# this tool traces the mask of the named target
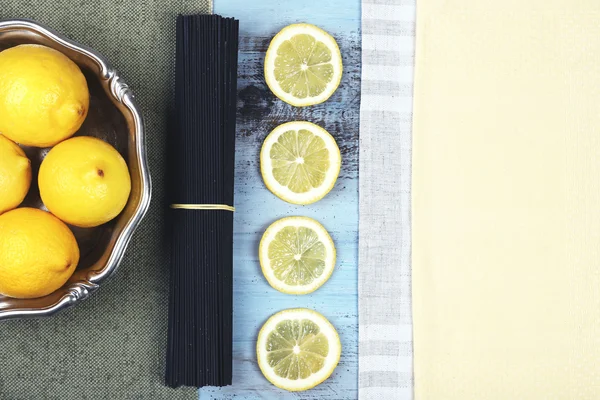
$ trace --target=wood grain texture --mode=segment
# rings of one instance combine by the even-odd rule
[[[240,18],[241,33],[238,110],[238,129],[236,157],[236,202],[234,251],[234,385],[226,388],[205,388],[199,391],[200,399],[357,399],[358,369],[358,301],[357,295],[358,223],[358,140],[360,89],[360,0],[300,0],[215,0],[215,13]],[[316,388],[307,392],[291,393],[276,388],[264,378],[256,363],[255,344],[258,331],[269,316],[283,309],[303,307],[318,310],[331,321],[340,333],[343,349],[340,363],[332,377]],[[259,154],[262,143],[267,134],[278,125],[293,120],[307,120],[318,124],[328,130],[337,140],[342,153],[343,162],[341,174],[332,192],[318,203],[304,207],[287,204],[270,193],[263,184],[259,169]],[[339,89],[326,103],[312,107],[298,108],[287,105],[275,97],[266,86],[263,75],[264,56],[271,38],[284,26],[298,22],[310,22],[326,30],[338,40],[344,60],[344,75]],[[263,277],[258,260],[258,245],[265,228],[280,217],[302,214],[320,221],[331,233],[338,251],[338,261],[332,278],[313,294],[302,296],[285,295],[271,288]]]

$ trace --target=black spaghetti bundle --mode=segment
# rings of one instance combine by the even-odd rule
[[[169,179],[171,208],[169,212],[172,247],[168,345],[166,367],[166,384],[172,387],[185,386],[223,386],[232,384],[232,343],[233,275],[232,256],[233,236],[234,165],[239,21],[232,18],[225,18],[215,15],[178,16],[177,23],[176,72],[174,128],[169,135]]]

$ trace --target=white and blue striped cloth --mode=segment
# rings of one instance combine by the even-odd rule
[[[411,289],[411,237],[410,214],[412,98],[415,40],[415,0],[362,0],[362,80],[360,142],[360,234],[359,259],[359,399],[364,400],[408,400],[413,399]]]

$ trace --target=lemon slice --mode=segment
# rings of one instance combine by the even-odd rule
[[[331,323],[322,315],[314,311],[306,309],[288,309],[273,315],[263,326],[258,336],[257,345],[257,357],[259,366],[263,374],[271,383],[280,388],[290,391],[300,391],[307,390],[316,386],[328,378],[337,366],[341,353],[341,345],[339,335]]]
[[[262,177],[267,187],[277,196],[285,201],[295,204],[311,204],[323,198],[333,187],[339,174],[341,165],[341,155],[335,139],[324,129],[309,122],[295,121],[280,125],[269,134],[263,144],[260,157]]]
[[[342,60],[339,48],[334,38],[323,30],[313,25],[303,23],[289,25],[283,29],[273,38],[266,54],[264,71],[267,84],[273,93],[282,100],[294,106],[309,106],[324,102],[334,93],[340,83],[343,71]]]
[[[265,232],[260,242],[259,251],[260,264],[264,275],[271,286],[281,292],[289,294],[305,294],[313,292],[325,283],[330,277],[334,269],[336,258],[336,251],[333,241],[324,227],[315,220],[305,217],[288,217],[279,220],[272,224]]]

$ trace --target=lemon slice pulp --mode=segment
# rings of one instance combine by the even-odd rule
[[[277,387],[290,391],[300,391],[307,390],[316,386],[328,378],[337,366],[341,353],[341,345],[339,335],[333,326],[324,316],[314,311],[306,309],[288,309],[273,315],[264,325],[259,334],[257,342],[257,356],[259,367],[266,378]]]
[[[267,187],[278,197],[293,204],[311,204],[321,199],[331,191],[339,175],[341,164],[341,155],[335,139],[325,130],[317,125],[303,121],[295,121],[280,125],[270,133],[263,144],[260,157],[262,177]]]
[[[267,84],[273,93],[282,100],[294,106],[307,106],[321,103],[325,101],[335,92],[341,80],[343,70],[341,53],[335,39],[325,31],[313,25],[303,23],[289,25],[283,29],[273,38],[266,54],[264,71]]]
[[[336,251],[333,241],[324,227],[315,220],[305,217],[288,217],[279,220],[272,224],[265,232],[261,240],[259,248],[259,259],[264,276],[272,287],[284,293],[291,294],[305,294],[313,292],[325,283],[330,277],[335,267]]]

